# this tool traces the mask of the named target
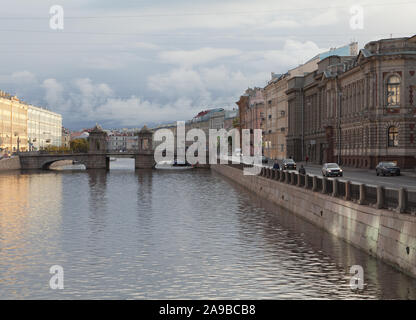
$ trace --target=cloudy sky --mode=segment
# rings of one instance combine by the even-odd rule
[[[190,119],[200,110],[217,107],[233,108],[238,98],[247,87],[262,86],[269,80],[271,72],[281,73],[302,63],[328,48],[342,46],[354,40],[359,42],[360,49],[369,41],[384,38],[416,35],[416,1],[396,0],[339,1],[329,0],[308,1],[252,0],[118,0],[3,0],[0,16],[0,89],[17,95],[29,103],[46,107],[63,115],[65,126],[74,129],[89,127],[97,122],[106,127],[136,127],[147,124]],[[50,29],[50,7],[58,4],[64,8],[64,30]],[[364,25],[362,29],[350,28],[351,8],[355,5],[361,5],[364,11]]]

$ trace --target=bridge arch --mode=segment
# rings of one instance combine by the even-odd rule
[[[41,167],[42,170],[49,170],[51,165],[56,162],[61,161],[73,161],[78,163],[76,164],[81,164],[85,166],[85,168],[87,168],[87,164],[85,160],[81,159],[74,159],[69,157],[67,158],[61,158],[49,159],[43,162],[40,167]]]

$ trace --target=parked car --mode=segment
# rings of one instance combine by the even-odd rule
[[[376,175],[379,176],[380,174],[384,176],[387,175],[393,175],[400,176],[400,168],[393,162],[381,162],[377,165],[376,170]]]
[[[262,163],[264,164],[268,164],[269,160],[266,156],[262,156]]]
[[[337,163],[325,163],[322,168],[322,175],[325,177],[331,177],[338,176],[342,177],[343,175],[343,171]]]
[[[296,164],[294,160],[292,159],[284,159],[282,162],[282,169],[285,170],[296,170]]]

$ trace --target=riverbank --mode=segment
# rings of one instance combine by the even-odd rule
[[[242,170],[225,165],[211,165],[212,170],[238,183],[259,196],[272,202],[277,205],[286,209],[353,245],[378,258],[394,266],[407,274],[416,277],[416,216],[383,209],[378,209],[372,206],[364,205],[302,187],[260,176],[244,176]]]
[[[13,156],[15,157],[0,160],[0,171],[10,171],[19,170],[21,169],[21,165],[20,158],[17,156]],[[57,161],[52,164],[49,169],[54,170],[61,170],[63,167],[68,166],[73,164],[73,160],[60,160],[62,161]]]
[[[20,160],[18,156],[14,156],[14,157],[0,160],[0,171],[5,171],[20,170],[21,168]]]

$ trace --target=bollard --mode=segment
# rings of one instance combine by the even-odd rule
[[[313,176],[312,185],[312,191],[315,191],[313,192],[317,191],[317,177],[315,176]]]
[[[276,170],[275,180],[280,180],[280,170]]]
[[[322,193],[325,194],[327,193],[327,183],[328,179],[325,177],[323,177],[322,180]]]
[[[302,175],[300,174],[298,174],[297,179],[297,187],[301,187],[301,183]]]
[[[399,189],[398,194],[399,197],[398,202],[398,206],[396,210],[396,211],[400,213],[404,213],[406,211],[407,205],[407,190],[403,187]]]
[[[332,195],[333,197],[337,197],[338,195],[338,179],[333,179],[333,190]]]
[[[275,177],[275,171],[277,170],[273,169],[272,170],[271,180],[272,178],[274,181]]]
[[[281,171],[280,181],[283,182],[285,181],[285,177],[286,173],[285,171]]]
[[[308,189],[308,188],[309,178],[308,180],[309,175],[307,174],[305,174],[305,181],[304,188],[307,189]]]
[[[291,173],[287,172],[285,174],[285,183],[288,184],[290,183],[290,174]]]
[[[350,181],[346,181],[345,184],[345,200],[349,201],[350,199],[351,201],[351,183]]]
[[[294,185],[295,185],[295,173],[293,172],[291,172],[291,184]]]
[[[376,208],[378,209],[382,209],[384,206],[384,187],[380,186],[377,186],[377,199]]]
[[[359,187],[359,202],[357,202],[361,205],[365,204],[366,197],[365,193],[366,187],[365,189],[365,184],[360,184]]]

